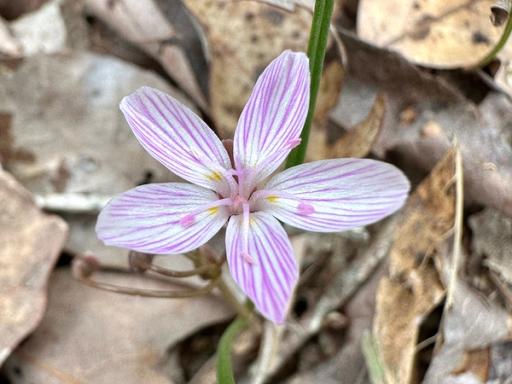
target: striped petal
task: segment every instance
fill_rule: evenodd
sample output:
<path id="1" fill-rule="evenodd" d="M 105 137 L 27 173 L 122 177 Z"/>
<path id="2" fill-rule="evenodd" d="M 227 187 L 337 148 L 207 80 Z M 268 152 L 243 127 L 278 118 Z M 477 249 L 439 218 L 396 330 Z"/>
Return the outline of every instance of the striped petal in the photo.
<path id="1" fill-rule="evenodd" d="M 145 149 L 156 159 L 177 175 L 195 184 L 218 191 L 224 195 L 228 195 L 229 189 L 228 183 L 233 179 L 228 175 L 226 170 L 231 169 L 231 163 L 228 155 L 220 140 L 215 134 L 196 114 L 173 98 L 165 93 L 149 87 L 143 87 L 122 100 L 120 108 L 138 140 Z"/>
<path id="2" fill-rule="evenodd" d="M 226 235 L 226 245 L 227 257 L 230 271 L 235 281 L 249 298 L 253 301 L 260 313 L 268 319 L 276 323 L 283 323 L 289 306 L 292 294 L 298 278 L 298 268 L 289 239 L 282 226 L 274 217 L 264 212 L 256 212 L 251 214 L 248 233 L 244 234 L 242 222 L 242 215 L 232 216 L 228 224 Z M 248 250 L 250 258 L 243 256 L 244 248 Z M 243 242 L 247 242 L 247 247 L 244 246 Z"/>
<path id="3" fill-rule="evenodd" d="M 146 184 L 130 190 L 112 199 L 101 212 L 98 218 L 96 229 L 97 235 L 105 244 L 153 254 L 174 254 L 188 252 L 204 244 L 217 233 L 227 220 L 228 216 L 227 210 L 218 204 L 218 197 L 213 191 L 189 184 L 181 183 Z"/>
<path id="4" fill-rule="evenodd" d="M 399 169 L 387 163 L 366 159 L 345 158 L 312 162 L 293 167 L 274 176 L 266 185 L 259 203 L 260 208 L 272 213 L 278 219 L 293 226 L 310 231 L 325 232 L 335 232 L 371 224 L 393 213 L 405 203 L 410 186 L 408 180 Z"/>
<path id="5" fill-rule="evenodd" d="M 304 53 L 286 50 L 266 68 L 257 81 L 250 97 L 241 114 L 234 137 L 234 157 L 236 168 L 240 169 L 255 168 L 256 184 L 272 173 L 284 160 L 292 148 L 300 143 L 300 136 L 307 114 L 309 99 L 310 76 L 308 58 Z"/>

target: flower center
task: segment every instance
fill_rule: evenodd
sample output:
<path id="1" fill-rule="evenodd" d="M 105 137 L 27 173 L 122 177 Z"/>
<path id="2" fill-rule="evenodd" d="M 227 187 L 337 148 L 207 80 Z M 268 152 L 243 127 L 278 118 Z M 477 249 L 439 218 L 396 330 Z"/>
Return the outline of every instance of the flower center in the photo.
<path id="1" fill-rule="evenodd" d="M 243 208 L 244 204 L 249 204 L 248 200 L 244 197 L 239 195 L 236 195 L 235 197 L 230 200 L 232 201 L 231 206 L 232 214 L 239 214 L 243 213 Z"/>

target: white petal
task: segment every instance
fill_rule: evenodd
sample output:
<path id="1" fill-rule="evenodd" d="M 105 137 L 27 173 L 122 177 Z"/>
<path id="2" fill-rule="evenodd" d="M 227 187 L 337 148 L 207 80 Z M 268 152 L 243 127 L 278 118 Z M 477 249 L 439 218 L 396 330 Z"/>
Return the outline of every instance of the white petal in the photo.
<path id="1" fill-rule="evenodd" d="M 173 98 L 165 93 L 149 87 L 143 87 L 122 100 L 120 107 L 134 133 L 141 144 L 150 154 L 177 175 L 195 184 L 227 194 L 228 188 L 225 171 L 231 168 L 230 158 L 220 140 L 215 134 L 196 114 Z"/>
<path id="2" fill-rule="evenodd" d="M 279 222 L 272 216 L 264 212 L 256 212 L 251 214 L 249 228 L 247 249 L 249 253 L 250 259 L 245 258 L 242 254 L 244 248 L 243 244 L 244 236 L 242 229 L 242 215 L 234 216 L 229 221 L 226 233 L 226 247 L 229 269 L 234 279 L 247 296 L 252 300 L 256 307 L 263 316 L 276 323 L 284 322 L 291 299 L 298 277 L 298 268 L 288 236 Z"/>
<path id="3" fill-rule="evenodd" d="M 257 183 L 269 175 L 284 161 L 291 149 L 300 142 L 300 134 L 304 125 L 308 109 L 310 89 L 310 76 L 308 58 L 304 53 L 299 52 L 285 51 L 271 63 L 260 76 L 254 87 L 253 91 L 239 119 L 234 138 L 234 158 L 237 169 L 252 168 L 257 170 Z"/>
<path id="4" fill-rule="evenodd" d="M 98 218 L 96 229 L 97 235 L 105 244 L 153 254 L 174 254 L 187 252 L 197 248 L 205 243 L 217 233 L 227 220 L 228 214 L 223 207 L 211 207 L 218 199 L 217 195 L 211 190 L 185 183 L 168 183 L 164 184 L 150 184 L 141 186 L 128 191 L 112 199 L 101 212 Z"/>
<path id="5" fill-rule="evenodd" d="M 392 165 L 375 160 L 346 158 L 342 159 L 324 160 L 303 164 L 286 170 L 274 176 L 265 187 L 266 195 L 259 204 L 260 208 L 271 213 L 280 220 L 293 226 L 311 231 L 326 232 L 336 232 L 370 224 L 380 220 L 396 211 L 404 204 L 411 186 L 401 171 Z"/>

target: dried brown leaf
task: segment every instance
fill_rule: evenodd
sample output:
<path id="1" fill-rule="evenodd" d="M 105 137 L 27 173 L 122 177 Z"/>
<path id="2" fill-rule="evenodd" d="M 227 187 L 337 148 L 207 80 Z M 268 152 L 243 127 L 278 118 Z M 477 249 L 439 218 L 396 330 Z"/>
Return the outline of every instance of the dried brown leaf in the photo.
<path id="1" fill-rule="evenodd" d="M 376 139 L 380 131 L 383 121 L 385 110 L 385 97 L 380 93 L 376 98 L 374 103 L 367 117 L 339 139 L 328 149 L 329 153 L 328 158 L 347 157 L 365 157 L 371 150 L 372 146 Z"/>
<path id="2" fill-rule="evenodd" d="M 48 0 L 18 0 L 14 1 L 10 0 L 0 0 L 0 15 L 5 18 L 9 20 L 15 19 L 25 13 L 31 12 L 35 10 Z"/>
<path id="3" fill-rule="evenodd" d="M 31 332 L 39 323 L 43 315 L 46 305 L 46 286 L 49 275 L 58 257 L 66 239 L 67 226 L 60 218 L 43 214 L 35 205 L 30 194 L 7 173 L 0 169 L 0 364 L 8 357 L 17 344 Z"/>
<path id="4" fill-rule="evenodd" d="M 499 212 L 491 209 L 487 209 L 479 213 L 472 215 L 469 219 L 469 224 L 473 231 L 472 238 L 472 248 L 477 256 L 485 257 L 483 263 L 489 268 L 497 273 L 507 282 L 512 285 L 512 219 L 503 215 Z"/>
<path id="5" fill-rule="evenodd" d="M 482 349 L 477 349 L 468 351 L 464 353 L 463 358 L 461 365 L 456 368 L 452 373 L 455 375 L 459 375 L 465 373 L 471 373 L 475 377 L 484 382 L 487 380 L 489 372 L 490 358 L 490 348 L 484 348 Z"/>
<path id="6" fill-rule="evenodd" d="M 37 56 L 26 58 L 17 69 L 0 77 L 0 111 L 11 116 L 11 121 L 0 122 L 0 152 L 6 161 L 5 166 L 32 192 L 39 195 L 77 193 L 85 195 L 96 194 L 108 197 L 149 181 L 169 181 L 174 177 L 167 169 L 149 156 L 136 140 L 118 108 L 119 103 L 122 98 L 139 87 L 145 85 L 153 86 L 169 93 L 186 103 L 186 99 L 155 75 L 114 58 L 99 55 L 74 52 L 68 55 L 50 56 Z M 104 247 L 97 239 L 94 231 L 95 217 L 91 215 L 81 217 L 73 216 L 67 217 L 72 227 L 68 247 L 75 252 L 91 251 L 106 255 L 111 253 L 122 258 L 126 257 L 125 251 Z"/>
<path id="7" fill-rule="evenodd" d="M 230 137 L 234 131 L 240 114 L 249 96 L 256 79 L 269 62 L 286 49 L 305 50 L 311 21 L 311 11 L 298 6 L 294 12 L 288 12 L 280 8 L 256 1 L 239 1 L 185 0 L 186 5 L 202 26 L 208 42 L 210 53 L 210 90 L 211 114 L 222 137 Z M 321 93 L 317 103 L 317 118 L 324 116 L 335 104 L 339 93 L 344 72 L 334 44 L 331 48 L 334 53 L 328 56 Z"/>
<path id="8" fill-rule="evenodd" d="M 424 384 L 445 384 L 452 383 L 454 379 L 469 377 L 474 379 L 481 377 L 486 381 L 488 372 L 485 366 L 489 364 L 484 355 L 486 349 L 495 343 L 509 340 L 511 335 L 510 322 L 510 317 L 503 309 L 488 301 L 461 281 L 458 281 L 455 288 L 453 306 L 445 311 L 441 329 L 442 337 L 442 345 L 436 350 L 424 380 Z M 477 353 L 478 361 L 468 361 L 468 354 L 475 353 L 474 350 L 483 350 L 483 352 Z"/>
<path id="9" fill-rule="evenodd" d="M 437 271 L 432 263 L 427 262 L 428 258 L 434 254 L 443 237 L 453 225 L 455 198 L 453 189 L 450 185 L 455 173 L 454 160 L 455 152 L 451 149 L 436 166 L 431 173 L 417 188 L 410 198 L 403 212 L 403 220 L 397 229 L 394 243 L 390 252 L 389 277 L 382 279 L 377 295 L 377 305 L 374 326 L 375 337 L 381 353 L 386 372 L 392 383 L 407 384 L 418 383 L 419 378 L 415 363 L 416 350 L 421 322 L 444 298 L 445 290 Z"/>
<path id="10" fill-rule="evenodd" d="M 362 0 L 359 4 L 357 27 L 358 34 L 361 38 L 378 46 L 387 48 L 399 52 L 412 62 L 427 66 L 438 68 L 454 68 L 474 65 L 480 61 L 492 48 L 499 39 L 503 29 L 493 25 L 490 19 L 490 9 L 494 4 L 496 0 L 429 0 L 420 2 L 413 0 L 395 0 L 383 2 L 378 0 Z"/>
<path id="11" fill-rule="evenodd" d="M 193 69 L 198 58 L 190 59 L 187 50 L 188 43 L 185 39 L 189 37 L 180 35 L 180 23 L 172 24 L 163 11 L 158 0 L 139 1 L 135 0 L 85 0 L 87 10 L 103 21 L 127 40 L 134 44 L 159 61 L 165 70 L 182 89 L 192 98 L 196 105 L 205 110 L 207 109 L 207 102 L 197 77 Z M 181 8 L 181 2 L 163 2 L 163 5 L 173 6 L 175 15 Z M 188 17 L 185 13 L 179 12 L 182 20 Z"/>
<path id="12" fill-rule="evenodd" d="M 365 117 L 371 107 L 372 100 L 379 91 L 386 94 L 386 113 L 381 131 L 372 149 L 372 153 L 379 157 L 392 156 L 409 175 L 417 177 L 424 172 L 429 172 L 451 145 L 450 139 L 457 136 L 463 157 L 465 184 L 465 203 L 470 204 L 479 204 L 499 209 L 505 214 L 512 215 L 512 147 L 510 143 L 510 126 L 512 122 L 512 104 L 506 96 L 496 92 L 490 92 L 478 106 L 466 99 L 462 94 L 441 78 L 420 70 L 395 53 L 365 44 L 348 32 L 340 31 L 350 59 L 350 64 L 338 106 L 331 112 L 331 120 L 343 126 L 351 126 Z M 380 63 L 371 66 L 367 63 Z"/>
<path id="13" fill-rule="evenodd" d="M 63 14 L 61 8 L 62 1 L 58 0 L 50 0 L 38 10 L 23 16 L 11 23 L 11 27 L 13 34 L 20 43 L 23 56 L 33 55 L 39 53 L 45 53 L 50 54 L 63 52 L 69 46 L 69 38 Z"/>
<path id="14" fill-rule="evenodd" d="M 4 55 L 8 57 L 12 57 L 15 58 L 20 56 L 22 51 L 21 43 L 16 38 L 13 34 L 9 27 L 8 23 L 0 17 L 0 54 Z"/>
<path id="15" fill-rule="evenodd" d="M 492 11 L 491 19 L 492 23 L 496 26 L 500 26 L 504 24 L 508 18 L 510 12 L 512 7 L 512 0 L 495 0 L 494 4 L 491 7 L 491 13 Z"/>
<path id="16" fill-rule="evenodd" d="M 151 299 L 131 296 L 125 296 L 93 289 L 73 280 L 69 269 L 61 269 L 52 276 L 48 311 L 41 325 L 31 338 L 18 349 L 6 363 L 5 369 L 7 376 L 18 384 L 35 383 L 59 384 L 63 382 L 106 384 L 120 383 L 129 384 L 136 383 L 167 384 L 171 382 L 165 371 L 166 351 L 177 342 L 201 328 L 227 319 L 232 316 L 232 310 L 221 300 L 212 296 L 204 296 L 196 299 L 182 300 Z M 108 275 L 108 279 L 120 285 L 142 286 L 142 279 L 132 276 L 122 276 Z M 158 289 L 180 289 L 156 281 L 151 285 Z M 143 285 L 148 286 L 147 279 Z"/>

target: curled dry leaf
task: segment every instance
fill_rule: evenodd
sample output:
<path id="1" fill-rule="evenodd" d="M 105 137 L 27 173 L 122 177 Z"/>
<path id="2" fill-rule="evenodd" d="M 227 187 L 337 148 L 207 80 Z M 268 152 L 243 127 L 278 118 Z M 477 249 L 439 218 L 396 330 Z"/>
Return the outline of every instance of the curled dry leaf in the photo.
<path id="1" fill-rule="evenodd" d="M 18 0 L 14 1 L 10 0 L 0 0 L 0 16 L 1 16 L 9 20 L 12 20 L 17 18 L 25 13 L 31 12 L 35 10 L 48 0 Z"/>
<path id="2" fill-rule="evenodd" d="M 490 10 L 496 0 L 429 0 L 425 1 L 407 0 L 392 0 L 384 2 L 377 0 L 360 0 L 357 24 L 357 33 L 363 39 L 380 47 L 384 47 L 399 52 L 412 62 L 430 67 L 441 68 L 453 68 L 471 66 L 482 60 L 500 38 L 503 28 L 494 26 L 490 19 Z"/>
<path id="3" fill-rule="evenodd" d="M 496 210 L 486 209 L 478 214 L 472 215 L 469 219 L 469 224 L 473 231 L 472 238 L 472 248 L 477 255 L 485 258 L 482 263 L 502 277 L 508 284 L 512 285 L 512 218 L 505 216 Z"/>
<path id="4" fill-rule="evenodd" d="M 440 78 L 419 69 L 405 60 L 398 54 L 368 45 L 346 31 L 339 31 L 349 54 L 350 63 L 340 99 L 341 101 L 331 113 L 332 120 L 339 124 L 353 125 L 362 120 L 371 108 L 372 100 L 379 91 L 386 94 L 386 111 L 380 133 L 371 151 L 378 157 L 391 156 L 410 174 L 417 177 L 422 172 L 429 172 L 451 145 L 449 140 L 456 135 L 460 144 L 464 167 L 465 183 L 465 201 L 469 204 L 475 203 L 496 208 L 508 215 L 512 215 L 512 147 L 510 143 L 510 126 L 512 122 L 512 104 L 506 96 L 493 91 L 477 106 Z M 380 64 L 375 66 L 367 66 L 368 62 Z"/>
<path id="5" fill-rule="evenodd" d="M 210 296 L 184 300 L 152 299 L 115 294 L 94 289 L 83 285 L 72 278 L 69 269 L 62 269 L 55 272 L 51 279 L 49 309 L 41 325 L 31 338 L 18 349 L 6 363 L 5 370 L 8 377 L 18 384 L 39 383 L 82 383 L 111 384 L 115 383 L 132 384 L 138 383 L 167 384 L 171 382 L 165 371 L 166 351 L 176 343 L 199 329 L 232 317 L 232 311 L 220 299 Z M 135 287 L 147 286 L 147 280 L 143 285 L 140 278 L 128 275 L 120 276 L 111 275 L 106 278 L 120 285 L 129 285 Z M 177 290 L 180 286 L 154 281 L 153 288 Z"/>
<path id="6" fill-rule="evenodd" d="M 18 57 L 21 55 L 22 51 L 21 43 L 19 41 L 13 34 L 9 27 L 8 23 L 0 17 L 0 54 L 9 57 Z"/>
<path id="7" fill-rule="evenodd" d="M 131 65 L 110 57 L 91 54 L 71 53 L 70 55 L 48 56 L 38 55 L 26 59 L 12 72 L 0 77 L 0 109 L 4 122 L 0 119 L 0 153 L 5 166 L 23 184 L 35 194 L 42 195 L 58 193 L 63 195 L 75 193 L 109 196 L 131 188 L 140 183 L 151 181 L 167 181 L 173 177 L 168 170 L 149 156 L 135 139 L 118 108 L 120 100 L 126 95 L 143 85 L 153 86 L 169 93 L 186 102 L 184 98 L 156 76 Z M 97 240 L 94 231 L 95 215 L 67 216 L 72 228 L 68 247 L 73 251 L 82 252 L 89 251 L 126 257 L 125 251 L 105 247 Z"/>
<path id="8" fill-rule="evenodd" d="M 415 361 L 421 323 L 444 298 L 445 290 L 435 267 L 429 260 L 436 252 L 446 234 L 453 227 L 455 199 L 454 189 L 449 186 L 455 174 L 454 160 L 455 152 L 451 149 L 436 166 L 431 173 L 417 188 L 410 198 L 403 212 L 403 220 L 396 230 L 395 241 L 390 251 L 389 276 L 382 279 L 377 294 L 377 302 L 374 329 L 376 341 L 381 353 L 387 376 L 392 383 L 405 384 L 419 383 L 419 377 Z"/>
<path id="9" fill-rule="evenodd" d="M 21 44 L 22 56 L 27 56 L 39 53 L 45 53 L 50 54 L 63 52 L 68 44 L 68 35 L 63 15 L 61 9 L 62 0 L 52 0 L 45 4 L 39 9 L 31 13 L 27 14 L 12 22 L 11 27 L 13 34 Z"/>
<path id="10" fill-rule="evenodd" d="M 385 110 L 385 99 L 383 94 L 378 94 L 368 116 L 349 131 L 336 140 L 333 145 L 327 148 L 328 153 L 326 158 L 349 157 L 364 157 L 368 155 L 379 133 L 383 123 Z"/>
<path id="11" fill-rule="evenodd" d="M 436 350 L 433 358 L 424 380 L 424 384 L 447 384 L 452 383 L 454 379 L 467 378 L 477 379 L 476 383 L 486 382 L 488 378 L 490 361 L 489 350 L 492 344 L 510 339 L 511 335 L 510 322 L 511 318 L 503 309 L 490 302 L 486 301 L 479 293 L 471 289 L 459 280 L 455 287 L 453 306 L 445 311 L 441 329 L 442 337 L 442 346 Z"/>
<path id="12" fill-rule="evenodd" d="M 136 0 L 86 0 L 85 4 L 89 12 L 102 20 L 124 38 L 137 46 L 158 61 L 169 75 L 191 98 L 201 109 L 207 110 L 207 103 L 198 78 L 194 70 L 201 52 L 195 52 L 194 60 L 190 60 L 188 51 L 192 48 L 191 42 L 186 40 L 193 31 L 193 24 L 185 21 L 189 18 L 179 1 L 172 2 L 155 0 L 140 1 Z M 169 17 L 178 16 L 172 23 Z M 205 72 L 205 68 L 201 68 L 201 72 Z"/>
<path id="13" fill-rule="evenodd" d="M 302 50 L 306 49 L 311 19 L 311 11 L 299 6 L 292 12 L 255 0 L 243 1 L 221 0 L 222 1 L 184 0 L 185 4 L 202 26 L 208 42 L 210 58 L 210 91 L 211 115 L 221 136 L 230 137 L 234 131 L 240 114 L 259 75 L 269 62 L 286 49 Z M 344 71 L 336 47 L 332 44 L 328 55 L 318 101 L 316 118 L 321 119 L 335 105 L 341 86 Z"/>
<path id="14" fill-rule="evenodd" d="M 44 215 L 35 205 L 29 192 L 16 182 L 13 177 L 0 169 L 0 365 L 8 357 L 17 344 L 31 332 L 39 323 L 43 315 L 47 301 L 46 286 L 49 275 L 58 257 L 66 239 L 67 227 L 64 221 L 55 216 Z"/>
<path id="15" fill-rule="evenodd" d="M 504 24 L 508 18 L 509 15 L 512 9 L 512 0 L 495 0 L 495 3 L 491 6 L 491 10 L 492 14 L 491 19 L 492 23 L 496 26 L 500 26 Z"/>
<path id="16" fill-rule="evenodd" d="M 504 92 L 510 97 L 512 97 L 512 39 L 509 38 L 507 42 L 503 48 L 498 52 L 497 57 L 499 61 L 499 66 L 494 76 L 494 81 L 498 88 Z"/>
<path id="17" fill-rule="evenodd" d="M 509 384 L 512 377 L 512 342 L 508 341 L 509 342 L 497 343 L 490 348 L 490 360 L 489 375 L 487 384 Z"/>

